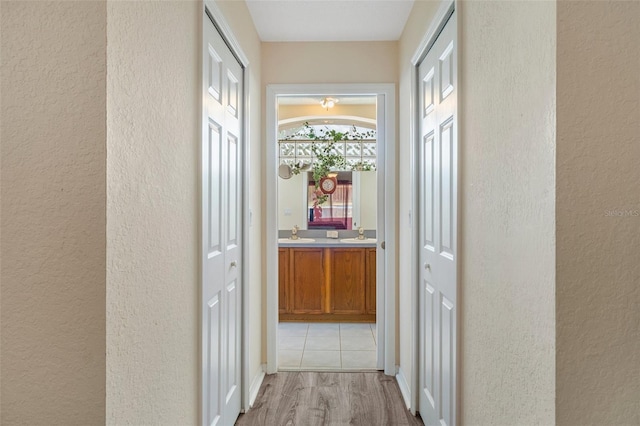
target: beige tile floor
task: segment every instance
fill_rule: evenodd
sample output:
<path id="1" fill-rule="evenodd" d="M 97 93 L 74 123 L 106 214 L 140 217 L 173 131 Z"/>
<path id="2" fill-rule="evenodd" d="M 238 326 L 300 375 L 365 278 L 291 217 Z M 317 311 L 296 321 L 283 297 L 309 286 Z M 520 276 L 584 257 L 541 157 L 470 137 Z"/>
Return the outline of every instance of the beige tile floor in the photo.
<path id="1" fill-rule="evenodd" d="M 376 369 L 376 344 L 375 335 L 376 325 L 367 323 L 306 323 L 280 322 L 279 327 L 278 361 L 280 370 L 287 371 L 308 370 L 355 371 Z"/>

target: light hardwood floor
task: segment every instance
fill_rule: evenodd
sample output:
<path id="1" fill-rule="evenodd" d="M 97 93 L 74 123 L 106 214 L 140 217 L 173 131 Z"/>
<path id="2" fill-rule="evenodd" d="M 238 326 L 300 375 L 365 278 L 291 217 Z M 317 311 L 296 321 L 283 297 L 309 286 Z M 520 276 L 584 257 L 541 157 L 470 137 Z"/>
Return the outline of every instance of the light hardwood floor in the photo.
<path id="1" fill-rule="evenodd" d="M 381 372 L 328 373 L 322 372 L 281 372 L 265 377 L 253 407 L 249 412 L 240 416 L 235 425 L 240 426 L 278 426 L 282 425 L 301 426 L 319 426 L 360 425 L 365 426 L 382 425 L 424 425 L 419 417 L 415 417 L 407 410 L 394 377 L 385 375 Z"/>

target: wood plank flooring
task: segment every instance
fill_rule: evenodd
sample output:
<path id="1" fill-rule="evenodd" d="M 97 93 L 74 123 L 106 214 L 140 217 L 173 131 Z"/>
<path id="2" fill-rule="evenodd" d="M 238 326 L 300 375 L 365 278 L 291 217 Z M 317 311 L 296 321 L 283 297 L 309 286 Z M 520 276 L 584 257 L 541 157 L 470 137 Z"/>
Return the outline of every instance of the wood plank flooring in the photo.
<path id="1" fill-rule="evenodd" d="M 236 422 L 236 426 L 283 426 L 360 425 L 364 426 L 381 425 L 423 425 L 421 419 L 412 415 L 406 408 L 398 386 L 394 377 L 385 375 L 381 372 L 357 372 L 353 373 L 317 372 L 280 372 L 265 377 L 253 407 L 246 414 L 242 414 Z"/>

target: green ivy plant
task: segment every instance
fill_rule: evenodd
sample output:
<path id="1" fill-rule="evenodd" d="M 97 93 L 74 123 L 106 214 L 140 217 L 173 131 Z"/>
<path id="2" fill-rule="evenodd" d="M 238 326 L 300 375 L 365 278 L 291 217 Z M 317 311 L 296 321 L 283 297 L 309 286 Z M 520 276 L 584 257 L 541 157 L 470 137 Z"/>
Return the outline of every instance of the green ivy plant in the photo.
<path id="1" fill-rule="evenodd" d="M 301 130 L 287 137 L 286 139 L 301 138 L 312 140 L 312 151 L 314 155 L 313 168 L 313 175 L 316 190 L 317 204 L 320 205 L 327 201 L 328 195 L 318 190 L 320 180 L 328 175 L 329 172 L 337 170 L 344 170 L 347 166 L 345 157 L 335 151 L 335 145 L 340 142 L 352 140 L 360 140 L 375 137 L 375 131 L 371 130 L 364 132 L 358 132 L 355 126 L 345 132 L 339 132 L 335 130 L 327 128 L 323 129 L 315 129 L 305 122 Z M 375 165 L 368 162 L 358 162 L 352 166 L 352 170 L 373 170 Z M 302 162 L 292 165 L 291 170 L 293 174 L 299 174 L 304 168 Z"/>
<path id="2" fill-rule="evenodd" d="M 370 171 L 375 170 L 375 164 L 372 162 L 364 161 L 360 161 L 352 165 L 352 170 L 357 171 Z"/>

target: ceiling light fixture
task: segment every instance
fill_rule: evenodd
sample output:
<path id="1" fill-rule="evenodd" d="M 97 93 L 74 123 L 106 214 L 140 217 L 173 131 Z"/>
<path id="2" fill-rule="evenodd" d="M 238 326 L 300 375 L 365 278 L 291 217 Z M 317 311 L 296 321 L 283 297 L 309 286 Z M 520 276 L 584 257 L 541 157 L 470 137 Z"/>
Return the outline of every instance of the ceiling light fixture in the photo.
<path id="1" fill-rule="evenodd" d="M 336 103 L 340 102 L 338 101 L 340 100 L 330 97 L 325 97 L 320 103 L 321 106 L 327 110 L 334 107 Z"/>

